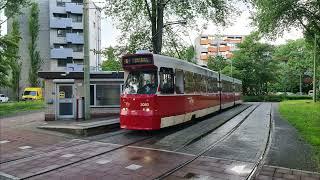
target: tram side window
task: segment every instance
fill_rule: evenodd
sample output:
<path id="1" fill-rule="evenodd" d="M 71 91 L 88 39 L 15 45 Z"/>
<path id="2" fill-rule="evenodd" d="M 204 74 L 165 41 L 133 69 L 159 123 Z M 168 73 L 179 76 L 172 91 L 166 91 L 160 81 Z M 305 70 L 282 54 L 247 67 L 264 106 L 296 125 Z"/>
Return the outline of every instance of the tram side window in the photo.
<path id="1" fill-rule="evenodd" d="M 207 80 L 207 91 L 208 93 L 212 93 L 213 91 L 212 77 L 208 77 Z"/>
<path id="2" fill-rule="evenodd" d="M 188 93 L 193 93 L 194 91 L 194 86 L 193 73 L 186 71 L 185 74 L 185 87 L 184 85 L 185 89 L 185 92 Z"/>
<path id="3" fill-rule="evenodd" d="M 195 92 L 199 92 L 197 93 L 201 92 L 201 75 L 195 73 L 194 76 L 195 87 L 194 88 Z"/>
<path id="4" fill-rule="evenodd" d="M 200 76 L 202 77 L 201 84 L 201 89 L 202 93 L 207 93 L 207 77 L 205 76 Z"/>
<path id="5" fill-rule="evenodd" d="M 217 92 L 218 90 L 218 83 L 216 78 L 211 78 L 211 82 L 212 86 L 211 84 L 212 88 L 212 92 Z"/>
<path id="6" fill-rule="evenodd" d="M 162 68 L 164 67 L 160 68 L 160 92 L 163 94 L 170 94 L 174 93 L 174 78 L 173 69 L 171 68 Z"/>

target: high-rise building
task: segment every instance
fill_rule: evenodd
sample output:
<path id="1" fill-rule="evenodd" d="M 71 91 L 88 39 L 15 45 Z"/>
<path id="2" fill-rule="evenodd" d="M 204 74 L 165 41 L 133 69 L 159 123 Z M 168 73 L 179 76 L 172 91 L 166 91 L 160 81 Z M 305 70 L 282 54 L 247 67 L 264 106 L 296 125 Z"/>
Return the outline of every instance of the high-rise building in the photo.
<path id="1" fill-rule="evenodd" d="M 206 66 L 208 61 L 208 56 L 213 56 L 213 57 L 218 55 L 222 56 L 227 59 L 231 59 L 233 55 L 233 51 L 238 50 L 237 45 L 243 41 L 244 37 L 243 35 L 201 35 L 196 38 L 195 42 L 196 50 L 196 60 L 197 64 L 204 66 Z"/>
<path id="2" fill-rule="evenodd" d="M 40 52 L 40 56 L 43 61 L 40 71 L 65 71 L 68 64 L 79 65 L 80 68 L 83 63 L 84 58 L 83 9 L 83 0 L 35 0 L 39 5 L 39 24 L 40 26 L 39 37 L 37 41 L 37 47 Z M 89 3 L 89 36 L 90 58 L 90 66 L 92 71 L 98 70 L 101 58 L 99 54 L 95 54 L 94 50 L 99 51 L 101 48 L 101 10 L 91 0 Z M 30 60 L 28 48 L 30 41 L 28 18 L 30 14 L 30 7 L 22 9 L 22 14 L 17 17 L 20 24 L 21 39 L 19 53 L 22 64 L 20 90 L 29 85 L 28 81 L 30 66 Z M 12 18 L 8 23 L 8 33 L 11 33 L 11 28 Z"/>

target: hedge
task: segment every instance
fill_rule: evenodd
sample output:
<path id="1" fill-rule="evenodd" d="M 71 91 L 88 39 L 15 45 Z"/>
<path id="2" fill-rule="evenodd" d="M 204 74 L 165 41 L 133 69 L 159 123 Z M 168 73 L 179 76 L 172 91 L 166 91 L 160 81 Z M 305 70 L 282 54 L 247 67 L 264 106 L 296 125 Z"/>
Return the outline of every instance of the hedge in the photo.
<path id="1" fill-rule="evenodd" d="M 312 99 L 312 96 L 293 96 L 275 95 L 266 95 L 264 96 L 243 96 L 243 100 L 246 102 L 278 102 L 286 100 L 308 100 Z"/>

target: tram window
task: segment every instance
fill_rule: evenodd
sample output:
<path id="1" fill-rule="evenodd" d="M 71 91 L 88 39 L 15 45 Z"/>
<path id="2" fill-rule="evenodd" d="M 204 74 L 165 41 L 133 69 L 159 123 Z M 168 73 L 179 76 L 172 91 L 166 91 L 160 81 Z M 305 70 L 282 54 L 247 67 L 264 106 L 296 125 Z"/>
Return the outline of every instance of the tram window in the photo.
<path id="1" fill-rule="evenodd" d="M 175 83 L 176 93 L 179 94 L 183 94 L 184 92 L 184 74 L 182 70 L 178 70 L 177 68 L 175 75 L 177 76 L 175 76 L 176 80 Z"/>
<path id="2" fill-rule="evenodd" d="M 185 74 L 185 92 L 188 93 L 193 93 L 194 91 L 194 84 L 193 73 L 186 71 Z"/>
<path id="3" fill-rule="evenodd" d="M 161 93 L 165 94 L 169 94 L 174 93 L 174 78 L 173 69 L 171 68 L 162 68 L 164 67 L 160 68 L 160 89 Z"/>
<path id="4" fill-rule="evenodd" d="M 194 76 L 194 84 L 195 82 L 194 88 L 195 92 L 199 92 L 197 93 L 201 92 L 201 75 L 195 73 Z"/>
<path id="5" fill-rule="evenodd" d="M 207 77 L 206 76 L 202 76 L 202 82 L 201 80 L 202 85 L 202 89 L 201 87 L 203 93 L 207 93 Z"/>
<path id="6" fill-rule="evenodd" d="M 123 92 L 125 94 L 154 94 L 156 93 L 158 84 L 157 83 L 157 75 L 155 71 L 148 71 L 144 72 L 138 71 L 136 72 L 130 72 L 126 81 Z"/>

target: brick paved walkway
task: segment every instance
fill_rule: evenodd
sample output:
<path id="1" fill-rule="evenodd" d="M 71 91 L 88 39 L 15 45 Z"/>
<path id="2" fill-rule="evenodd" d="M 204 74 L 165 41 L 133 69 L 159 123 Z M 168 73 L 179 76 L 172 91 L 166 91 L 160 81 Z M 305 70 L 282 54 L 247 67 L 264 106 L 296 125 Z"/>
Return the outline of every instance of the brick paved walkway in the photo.
<path id="1" fill-rule="evenodd" d="M 305 171 L 298 170 L 285 168 L 281 167 L 269 166 L 263 166 L 263 168 L 259 171 L 255 177 L 255 179 L 260 180 L 272 180 L 272 179 L 276 180 L 281 179 L 285 180 L 289 179 L 296 180 L 320 180 L 320 173 Z"/>
<path id="2" fill-rule="evenodd" d="M 39 131 L 36 127 L 40 124 L 46 123 L 43 120 L 44 117 L 43 112 L 35 112 L 33 113 L 25 114 L 12 117 L 2 118 L 0 120 L 0 151 L 1 155 L 0 158 L 0 162 L 5 162 L 17 159 L 37 153 L 41 147 L 45 147 L 53 145 L 70 139 L 73 136 L 64 136 L 66 135 L 51 132 L 40 130 Z"/>

